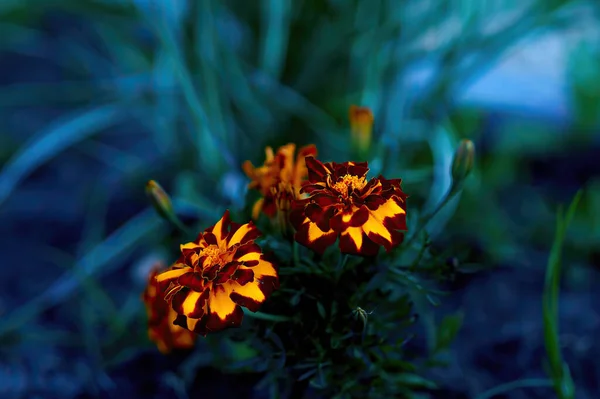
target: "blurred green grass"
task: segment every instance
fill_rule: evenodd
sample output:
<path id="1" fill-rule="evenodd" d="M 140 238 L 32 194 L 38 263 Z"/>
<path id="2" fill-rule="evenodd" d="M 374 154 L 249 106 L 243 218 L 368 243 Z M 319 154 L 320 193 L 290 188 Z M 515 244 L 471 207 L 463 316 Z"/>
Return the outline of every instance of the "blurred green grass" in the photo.
<path id="1" fill-rule="evenodd" d="M 571 29 L 578 23 L 574 9 L 583 3 L 566 1 L 452 1 L 307 1 L 299 2 L 266 0 L 253 5 L 243 1 L 181 1 L 179 11 L 169 10 L 166 2 L 91 1 L 63 0 L 51 3 L 30 0 L 0 3 L 0 50 L 59 71 L 54 78 L 29 79 L 26 75 L 2 84 L 0 96 L 3 118 L 0 140 L 0 208 L 11 206 L 31 176 L 79 151 L 105 165 L 98 174 L 114 173 L 114 179 L 142 191 L 145 181 L 155 177 L 170 188 L 179 210 L 209 223 L 226 206 L 242 208 L 245 181 L 239 166 L 246 159 L 261 163 L 266 145 L 317 143 L 322 158 L 344 161 L 349 156 L 347 108 L 353 103 L 370 106 L 376 115 L 376 147 L 371 164 L 374 172 L 383 171 L 387 177 L 403 177 L 413 209 L 435 207 L 449 186 L 448 164 L 458 139 L 472 138 L 478 145 L 477 169 L 458 199 L 434 219 L 428 229 L 435 235 L 445 229 L 449 239 L 474 240 L 487 250 L 489 264 L 509 263 L 552 240 L 555 199 L 536 188 L 528 162 L 597 143 L 598 122 L 598 45 L 586 38 L 570 54 L 568 95 L 574 118 L 563 123 L 506 115 L 500 126 L 488 127 L 493 114 L 484 108 L 459 105 L 456 94 L 504 57 L 514 45 L 537 34 Z M 93 355 L 108 365 L 137 344 L 135 339 L 120 341 L 125 331 L 141 321 L 134 312 L 141 282 L 131 280 L 131 293 L 113 299 L 101 281 L 131 267 L 129 260 L 139 247 L 156 247 L 173 239 L 168 228 L 149 210 L 142 210 L 128 222 L 112 231 L 106 226 L 111 188 L 102 179 L 81 219 L 83 224 L 77 252 L 63 256 L 64 275 L 39 296 L 9 312 L 0 322 L 0 334 L 11 332 L 80 291 L 90 304 L 108 303 L 98 315 L 79 314 L 87 349 L 102 348 L 103 353 Z M 565 251 L 583 261 L 593 256 L 600 238 L 600 177 L 590 178 Z M 39 117 L 44 129 L 29 129 L 10 113 L 24 108 L 32 112 L 50 106 L 59 108 L 59 118 Z M 423 87 L 416 89 L 408 81 L 415 68 L 430 63 L 436 71 Z M 55 27 L 70 17 L 74 29 L 63 31 Z M 96 337 L 97 323 L 110 327 L 104 336 Z M 125 124 L 134 130 L 114 132 Z M 127 304 L 121 310 L 110 301 Z M 583 2 L 595 12 L 598 5 Z M 580 187 L 566 187 L 570 194 Z M 44 255 L 42 243 L 35 250 Z"/>

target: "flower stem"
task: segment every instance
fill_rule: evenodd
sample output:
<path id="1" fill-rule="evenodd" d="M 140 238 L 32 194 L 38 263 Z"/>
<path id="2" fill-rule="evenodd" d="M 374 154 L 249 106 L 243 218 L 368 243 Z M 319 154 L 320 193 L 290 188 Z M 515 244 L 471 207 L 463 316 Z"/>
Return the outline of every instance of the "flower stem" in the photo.
<path id="1" fill-rule="evenodd" d="M 338 264 L 335 270 L 335 284 L 337 285 L 343 273 L 345 267 L 348 260 L 349 256 L 348 254 L 344 254 L 340 256 Z"/>
<path id="2" fill-rule="evenodd" d="M 448 191 L 441 202 L 437 206 L 433 211 L 419 219 L 416 230 L 406 243 L 406 246 L 410 246 L 414 241 L 420 234 L 421 232 L 427 225 L 435 215 L 441 211 L 446 204 L 460 191 L 460 186 L 453 184 Z"/>
<path id="3" fill-rule="evenodd" d="M 263 320 L 281 322 L 289 321 L 292 319 L 290 318 L 285 316 L 266 314 L 268 313 L 256 312 L 252 312 L 245 308 L 243 308 L 244 314 L 248 316 L 256 319 Z"/>
<path id="4" fill-rule="evenodd" d="M 299 253 L 299 247 L 297 241 L 294 240 L 292 244 L 293 260 L 294 267 L 295 266 L 299 266 L 300 263 L 299 258 L 300 260 Z"/>
<path id="5" fill-rule="evenodd" d="M 174 226 L 182 233 L 187 236 L 190 232 L 188 229 L 175 214 L 167 218 L 168 221 Z"/>

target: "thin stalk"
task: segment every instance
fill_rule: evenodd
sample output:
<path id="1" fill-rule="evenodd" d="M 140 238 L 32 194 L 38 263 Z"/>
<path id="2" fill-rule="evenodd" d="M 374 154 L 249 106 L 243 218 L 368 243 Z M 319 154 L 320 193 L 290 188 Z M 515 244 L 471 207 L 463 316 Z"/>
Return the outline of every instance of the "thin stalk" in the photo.
<path id="1" fill-rule="evenodd" d="M 421 232 L 427 225 L 443 208 L 460 190 L 461 186 L 453 184 L 448 191 L 441 202 L 437 206 L 433 211 L 419 219 L 417 226 L 413 234 L 406 243 L 406 246 L 410 246 L 414 241 L 420 234 Z"/>
<path id="2" fill-rule="evenodd" d="M 553 381 L 546 379 L 522 379 L 503 384 L 488 390 L 481 394 L 474 399 L 491 399 L 498 395 L 511 391 L 515 389 L 524 388 L 549 387 L 553 387 Z"/>

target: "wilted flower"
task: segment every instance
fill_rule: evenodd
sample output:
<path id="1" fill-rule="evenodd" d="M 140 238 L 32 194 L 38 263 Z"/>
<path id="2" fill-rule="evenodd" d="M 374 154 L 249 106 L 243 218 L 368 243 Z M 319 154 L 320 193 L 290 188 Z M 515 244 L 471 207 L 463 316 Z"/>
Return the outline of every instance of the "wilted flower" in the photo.
<path id="1" fill-rule="evenodd" d="M 353 145 L 362 153 L 365 153 L 370 147 L 372 139 L 372 134 L 374 119 L 373 115 L 370 109 L 366 107 L 360 107 L 352 104 L 349 109 L 349 116 L 351 127 L 351 137 Z"/>
<path id="2" fill-rule="evenodd" d="M 306 157 L 306 164 L 308 168 L 309 183 L 302 188 L 302 192 L 309 193 L 308 199 L 295 200 L 290 218 L 297 231 L 295 237 L 297 241 L 321 254 L 339 238 L 339 247 L 343 253 L 371 256 L 376 254 L 382 245 L 388 251 L 401 243 L 404 236 L 402 232 L 406 230 L 406 195 L 401 189 L 401 179 L 388 180 L 380 176 L 367 181 L 366 176 L 369 169 L 366 162 L 359 163 L 347 162 L 340 164 L 334 162 L 322 163 L 312 157 Z"/>
<path id="3" fill-rule="evenodd" d="M 279 148 L 275 155 L 271 147 L 266 148 L 266 158 L 264 164 L 259 167 L 254 167 L 250 161 L 243 162 L 243 170 L 251 180 L 248 189 L 257 189 L 263 196 L 255 204 L 252 211 L 252 219 L 257 219 L 261 211 L 271 218 L 276 216 L 279 208 L 278 203 L 285 207 L 290 195 L 294 197 L 298 196 L 302 183 L 307 179 L 307 171 L 304 159 L 308 156 L 314 156 L 318 153 L 314 145 L 304 146 L 298 150 L 298 154 L 294 158 L 296 144 L 290 143 Z"/>
<path id="4" fill-rule="evenodd" d="M 254 313 L 279 284 L 278 276 L 273 264 L 265 260 L 260 247 L 253 241 L 261 234 L 252 222 L 242 225 L 230 221 L 229 211 L 226 211 L 221 219 L 212 227 L 199 234 L 196 240 L 181 246 L 182 255 L 170 269 L 157 276 L 157 281 L 166 288 L 166 299 L 177 313 L 176 324 L 202 335 L 230 327 L 235 327 L 241 324 L 243 316 L 242 305 Z"/>
<path id="5" fill-rule="evenodd" d="M 158 272 L 162 267 L 155 266 L 150 274 L 148 284 L 142 295 L 142 299 L 146 308 L 148 319 L 148 335 L 150 340 L 156 343 L 159 350 L 163 353 L 168 353 L 175 349 L 185 349 L 193 346 L 196 338 L 195 334 L 179 326 L 174 324 L 177 314 L 165 300 L 164 295 L 156 279 Z"/>

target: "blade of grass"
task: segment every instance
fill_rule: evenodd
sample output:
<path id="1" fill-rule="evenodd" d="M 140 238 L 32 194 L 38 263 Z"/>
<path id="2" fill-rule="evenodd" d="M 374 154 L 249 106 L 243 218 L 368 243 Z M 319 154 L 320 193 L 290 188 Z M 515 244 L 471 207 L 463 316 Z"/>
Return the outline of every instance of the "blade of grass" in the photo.
<path id="1" fill-rule="evenodd" d="M 498 395 L 506 393 L 516 389 L 525 388 L 548 387 L 552 387 L 553 382 L 551 380 L 543 379 L 522 379 L 503 384 L 488 390 L 483 393 L 478 395 L 475 399 L 493 399 Z"/>
<path id="2" fill-rule="evenodd" d="M 561 206 L 558 211 L 556 231 L 555 236 L 547 266 L 543 299 L 543 311 L 544 339 L 548 361 L 548 373 L 553 382 L 554 389 L 559 399 L 573 399 L 575 396 L 575 388 L 570 373 L 568 365 L 563 360 L 560 347 L 558 327 L 558 305 L 561 264 L 562 248 L 568 226 L 572 219 L 578 203 L 582 194 L 581 189 L 575 196 L 570 205 L 565 216 Z"/>
<path id="3" fill-rule="evenodd" d="M 79 276 L 69 271 L 59 278 L 45 291 L 11 313 L 5 314 L 0 322 L 0 335 L 6 333 L 19 327 L 42 312 L 68 299 L 79 287 L 80 278 L 93 275 L 100 275 L 114 270 L 119 264 L 116 260 L 121 256 L 126 255 L 138 242 L 155 235 L 162 222 L 155 214 L 154 209 L 147 209 L 133 218 L 90 251 L 77 262 L 75 266 L 79 272 Z"/>
<path id="4" fill-rule="evenodd" d="M 275 79 L 279 79 L 284 65 L 288 45 L 291 5 L 290 0 L 264 0 L 262 10 L 262 24 L 264 31 L 262 45 L 261 67 L 264 72 L 269 74 Z"/>
<path id="5" fill-rule="evenodd" d="M 8 162 L 0 173 L 0 205 L 5 201 L 17 185 L 34 170 L 67 148 L 122 120 L 125 116 L 120 106 L 114 104 L 83 111 L 79 111 L 74 114 L 60 120 L 38 135 L 28 143 L 24 144 L 21 150 Z"/>

